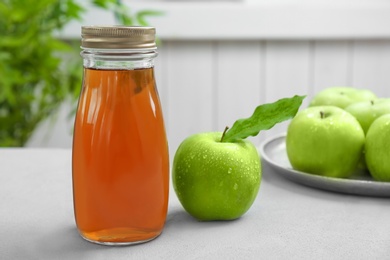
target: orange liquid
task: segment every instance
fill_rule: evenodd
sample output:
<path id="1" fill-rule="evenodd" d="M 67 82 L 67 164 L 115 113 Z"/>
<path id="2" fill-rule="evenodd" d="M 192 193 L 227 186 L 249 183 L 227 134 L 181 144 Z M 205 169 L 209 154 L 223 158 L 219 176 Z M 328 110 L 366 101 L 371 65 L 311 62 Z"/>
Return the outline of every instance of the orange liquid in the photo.
<path id="1" fill-rule="evenodd" d="M 133 70 L 106 70 L 84 69 L 83 87 L 76 115 L 73 145 L 73 184 L 74 206 L 76 222 L 79 232 L 85 239 L 98 243 L 127 244 L 150 240 L 159 235 L 163 228 L 167 214 L 169 183 L 169 166 L 168 149 L 161 108 L 155 85 L 153 68 Z"/>

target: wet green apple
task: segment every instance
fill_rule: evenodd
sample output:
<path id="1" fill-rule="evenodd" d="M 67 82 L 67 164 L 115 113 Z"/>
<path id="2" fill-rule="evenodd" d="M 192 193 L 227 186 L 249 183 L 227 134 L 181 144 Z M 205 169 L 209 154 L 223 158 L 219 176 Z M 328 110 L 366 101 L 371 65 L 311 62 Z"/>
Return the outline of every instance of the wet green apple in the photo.
<path id="1" fill-rule="evenodd" d="M 377 99 L 369 101 L 363 101 L 352 104 L 343 109 L 345 110 L 353 115 L 359 122 L 366 135 L 369 128 L 373 121 L 382 115 L 390 113 L 390 98 L 380 98 L 382 99 Z M 359 163 L 359 168 L 364 170 L 368 169 L 365 161 L 365 152 L 364 150 Z"/>
<path id="2" fill-rule="evenodd" d="M 288 127 L 286 139 L 286 148 L 289 160 L 294 169 L 305 172 L 324 176 L 344 178 L 349 177 L 353 174 L 357 167 L 358 162 L 361 156 L 365 140 L 365 135 L 359 123 L 354 116 L 340 108 L 333 106 L 317 106 L 307 108 L 299 112 L 291 122 Z"/>
<path id="3" fill-rule="evenodd" d="M 371 125 L 367 133 L 366 137 L 365 152 L 365 156 L 368 169 L 371 175 L 375 180 L 382 181 L 390 182 L 390 118 L 390 114 L 386 114 L 376 119 Z"/>
<path id="4" fill-rule="evenodd" d="M 180 144 L 174 156 L 172 170 L 172 181 L 175 193 L 185 210 L 194 217 L 201 221 L 224 220 L 232 220 L 240 217 L 247 212 L 255 200 L 260 187 L 261 177 L 261 166 L 260 157 L 255 146 L 246 138 L 252 136 L 256 136 L 262 131 L 270 129 L 276 124 L 289 120 L 295 116 L 299 109 L 305 96 L 296 95 L 290 98 L 282 98 L 273 103 L 258 105 L 250 117 L 236 120 L 231 128 L 226 127 L 224 132 L 214 132 L 195 134 L 188 137 Z"/>
<path id="5" fill-rule="evenodd" d="M 309 106 L 320 106 L 329 105 L 336 106 L 340 108 L 344 108 L 353 103 L 361 101 L 368 101 L 378 98 L 372 91 L 365 89 L 358 89 L 350 87 L 330 87 L 318 92 L 310 102 Z"/>
<path id="6" fill-rule="evenodd" d="M 175 153 L 172 170 L 172 179 L 174 190 L 180 202 L 186 211 L 197 219 L 202 221 L 217 220 L 230 220 L 238 218 L 244 214 L 250 208 L 256 197 L 259 190 L 261 179 L 261 167 L 260 158 L 256 148 L 249 140 L 240 140 L 233 142 L 221 142 L 222 132 L 199 133 L 188 137 L 182 142 Z"/>
<path id="7" fill-rule="evenodd" d="M 390 113 L 390 98 L 382 98 L 380 99 L 376 99 L 368 101 L 363 101 L 351 104 L 344 109 L 353 115 L 358 120 L 366 134 L 372 122 L 376 119 L 382 115 Z"/>

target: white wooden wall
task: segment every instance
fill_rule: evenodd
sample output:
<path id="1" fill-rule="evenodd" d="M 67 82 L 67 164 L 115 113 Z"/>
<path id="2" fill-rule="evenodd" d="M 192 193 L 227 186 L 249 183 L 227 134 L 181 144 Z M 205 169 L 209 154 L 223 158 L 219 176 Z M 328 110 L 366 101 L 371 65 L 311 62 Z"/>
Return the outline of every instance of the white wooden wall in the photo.
<path id="1" fill-rule="evenodd" d="M 226 125 L 231 126 L 236 119 L 250 116 L 257 105 L 297 94 L 308 95 L 303 106 L 306 106 L 310 98 L 321 89 L 332 86 L 350 86 L 370 89 L 382 97 L 390 97 L 390 40 L 376 40 L 371 40 L 165 40 L 159 48 L 159 55 L 156 61 L 156 78 L 165 116 L 171 158 L 181 141 L 190 134 L 207 131 L 223 131 Z M 29 147 L 71 147 L 71 139 L 72 121 L 64 120 L 69 107 L 65 105 L 56 123 L 48 130 L 48 122 L 39 128 L 29 143 Z M 267 137 L 286 131 L 287 122 L 260 134 L 259 138 L 250 138 L 257 145 Z"/>

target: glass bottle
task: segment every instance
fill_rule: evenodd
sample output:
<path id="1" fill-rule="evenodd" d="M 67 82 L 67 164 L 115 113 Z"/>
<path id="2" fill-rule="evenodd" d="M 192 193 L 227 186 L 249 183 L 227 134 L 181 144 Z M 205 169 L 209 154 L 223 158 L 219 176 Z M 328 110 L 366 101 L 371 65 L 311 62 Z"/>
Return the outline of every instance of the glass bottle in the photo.
<path id="1" fill-rule="evenodd" d="M 150 27 L 98 26 L 83 26 L 82 31 L 82 55 L 84 68 L 83 81 L 75 121 L 73 142 L 72 169 L 74 209 L 77 228 L 82 237 L 91 242 L 110 245 L 122 245 L 145 242 L 157 237 L 162 231 L 167 213 L 169 185 L 169 168 L 168 147 L 162 112 L 154 77 L 154 59 L 157 55 L 155 40 L 155 29 Z"/>

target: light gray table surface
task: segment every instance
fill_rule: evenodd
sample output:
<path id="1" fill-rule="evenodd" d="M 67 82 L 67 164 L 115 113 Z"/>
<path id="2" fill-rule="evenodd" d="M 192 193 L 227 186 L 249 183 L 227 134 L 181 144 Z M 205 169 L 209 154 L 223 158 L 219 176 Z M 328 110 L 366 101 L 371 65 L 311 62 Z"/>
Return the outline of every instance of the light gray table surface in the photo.
<path id="1" fill-rule="evenodd" d="M 390 199 L 339 194 L 315 189 L 291 182 L 279 176 L 267 165 L 263 162 L 263 177 L 258 197 L 248 212 L 238 220 L 217 222 L 199 222 L 187 214 L 181 206 L 171 188 L 168 214 L 164 231 L 158 238 L 148 243 L 123 247 L 112 247 L 97 245 L 85 241 L 78 235 L 75 225 L 73 213 L 71 175 L 71 151 L 64 149 L 12 149 L 2 148 L 0 152 L 0 229 L 1 233 L 0 250 L 0 259 L 390 259 Z"/>

